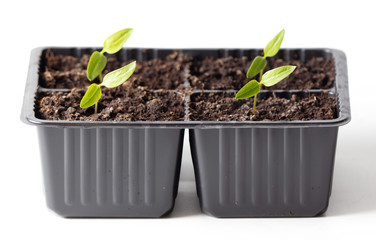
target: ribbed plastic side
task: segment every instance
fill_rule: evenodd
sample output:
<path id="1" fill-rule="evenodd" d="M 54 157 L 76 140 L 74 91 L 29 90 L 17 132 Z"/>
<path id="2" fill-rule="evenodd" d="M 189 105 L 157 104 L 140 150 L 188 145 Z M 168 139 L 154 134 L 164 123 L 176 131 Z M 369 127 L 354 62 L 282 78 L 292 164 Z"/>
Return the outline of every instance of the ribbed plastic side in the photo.
<path id="1" fill-rule="evenodd" d="M 50 208 L 60 215 L 67 217 L 159 217 L 169 212 L 173 207 L 178 185 L 184 129 L 155 129 L 151 128 L 139 129 L 117 128 L 66 128 L 38 127 L 47 203 Z"/>
<path id="2" fill-rule="evenodd" d="M 190 140 L 195 170 L 199 199 L 202 209 L 205 213 L 218 217 L 236 217 L 315 216 L 324 212 L 327 208 L 330 194 L 337 137 L 338 127 L 330 128 L 250 128 L 190 129 Z"/>

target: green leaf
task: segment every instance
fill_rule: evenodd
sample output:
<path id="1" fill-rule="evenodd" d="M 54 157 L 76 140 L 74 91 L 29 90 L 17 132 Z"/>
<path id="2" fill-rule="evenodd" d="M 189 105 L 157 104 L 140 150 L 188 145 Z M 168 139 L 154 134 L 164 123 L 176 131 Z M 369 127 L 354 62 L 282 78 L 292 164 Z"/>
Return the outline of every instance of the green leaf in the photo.
<path id="1" fill-rule="evenodd" d="M 279 82 L 285 78 L 289 75 L 295 70 L 296 66 L 282 66 L 269 71 L 265 73 L 262 77 L 261 83 L 268 87 L 272 86 Z"/>
<path id="2" fill-rule="evenodd" d="M 105 56 L 101 53 L 97 51 L 96 51 L 91 55 L 87 68 L 87 76 L 90 81 L 94 80 L 104 69 L 107 63 L 107 60 Z"/>
<path id="3" fill-rule="evenodd" d="M 106 53 L 112 54 L 117 52 L 122 48 L 124 44 L 130 36 L 132 34 L 133 30 L 132 28 L 126 28 L 115 33 L 110 36 L 105 40 L 104 45 L 103 51 L 108 52 Z"/>
<path id="4" fill-rule="evenodd" d="M 266 59 L 260 56 L 257 56 L 253 61 L 249 69 L 248 70 L 247 74 L 247 78 L 251 78 L 257 75 L 260 71 L 264 69 L 267 63 Z"/>
<path id="5" fill-rule="evenodd" d="M 85 94 L 80 103 L 80 107 L 82 108 L 86 108 L 91 106 L 95 104 L 99 101 L 100 98 L 102 93 L 100 87 L 101 86 L 94 83 L 92 84 L 91 84 Z"/>
<path id="6" fill-rule="evenodd" d="M 235 97 L 235 99 L 243 99 L 252 97 L 259 93 L 260 89 L 260 84 L 259 82 L 255 80 L 252 80 L 249 82 L 241 88 L 238 92 Z"/>
<path id="7" fill-rule="evenodd" d="M 283 39 L 284 37 L 285 31 L 284 29 L 278 33 L 267 45 L 264 49 L 264 56 L 267 57 L 271 57 L 275 55 L 276 55 L 280 48 Z"/>
<path id="8" fill-rule="evenodd" d="M 103 85 L 109 88 L 113 88 L 118 86 L 125 82 L 133 73 L 135 70 L 136 65 L 136 61 L 133 62 L 121 68 L 111 72 L 105 75 L 103 79 L 102 85 Z"/>

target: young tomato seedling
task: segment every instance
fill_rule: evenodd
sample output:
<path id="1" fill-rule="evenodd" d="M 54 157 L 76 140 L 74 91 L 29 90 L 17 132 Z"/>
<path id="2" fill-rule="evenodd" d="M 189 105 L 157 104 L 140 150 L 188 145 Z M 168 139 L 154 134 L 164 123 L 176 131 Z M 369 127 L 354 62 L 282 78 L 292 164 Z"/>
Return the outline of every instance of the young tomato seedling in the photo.
<path id="1" fill-rule="evenodd" d="M 102 94 L 101 87 L 102 86 L 109 88 L 113 88 L 118 86 L 125 82 L 133 73 L 135 69 L 136 65 L 136 61 L 133 62 L 119 69 L 113 71 L 107 74 L 103 77 L 102 73 L 107 63 L 107 59 L 104 55 L 104 53 L 113 54 L 119 51 L 130 36 L 133 31 L 134 30 L 130 28 L 126 28 L 115 33 L 110 36 L 105 40 L 103 48 L 101 52 L 96 51 L 92 53 L 87 68 L 87 78 L 91 81 L 99 76 L 100 84 L 91 84 L 85 94 L 80 103 L 80 108 L 87 108 L 91 106 L 95 105 L 95 113 L 97 113 L 98 102 Z"/>
<path id="2" fill-rule="evenodd" d="M 257 95 L 260 92 L 262 85 L 268 87 L 272 86 L 276 84 L 285 78 L 289 75 L 295 70 L 296 66 L 284 66 L 280 67 L 270 70 L 263 74 L 263 70 L 267 64 L 266 58 L 275 56 L 278 52 L 280 48 L 285 32 L 286 31 L 282 30 L 270 41 L 264 49 L 264 56 L 257 56 L 253 61 L 247 73 L 247 78 L 252 78 L 258 74 L 259 74 L 259 81 L 255 80 L 250 81 L 239 90 L 234 99 L 243 99 L 247 98 L 254 97 L 253 108 L 253 114 L 255 114 Z"/>

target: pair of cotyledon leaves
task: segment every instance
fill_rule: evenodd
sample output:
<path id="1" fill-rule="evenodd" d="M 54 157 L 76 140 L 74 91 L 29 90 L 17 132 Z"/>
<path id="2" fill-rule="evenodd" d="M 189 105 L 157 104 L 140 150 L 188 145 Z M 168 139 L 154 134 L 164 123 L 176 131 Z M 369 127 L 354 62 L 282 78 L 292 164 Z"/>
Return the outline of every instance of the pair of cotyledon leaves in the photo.
<path id="1" fill-rule="evenodd" d="M 103 49 L 101 52 L 95 51 L 91 56 L 88 64 L 87 71 L 87 76 L 90 81 L 94 80 L 104 69 L 107 63 L 107 58 L 102 54 L 105 52 L 110 53 L 108 54 L 113 54 L 117 52 L 121 49 L 132 33 L 134 29 L 128 28 L 126 28 L 115 33 L 108 37 L 104 42 Z"/>
<path id="2" fill-rule="evenodd" d="M 253 80 L 250 81 L 239 90 L 235 97 L 237 99 L 243 99 L 252 97 L 256 95 L 260 92 L 261 86 L 262 84 L 268 87 L 272 86 L 276 84 L 285 78 L 295 70 L 296 66 L 282 66 L 269 71 L 262 75 L 261 81 Z M 267 64 L 266 57 L 271 57 L 275 56 L 278 52 L 280 48 L 285 32 L 286 31 L 282 30 L 270 41 L 264 49 L 264 57 L 258 56 L 254 59 L 247 73 L 247 78 L 251 78 L 255 76 L 263 70 Z"/>
<path id="3" fill-rule="evenodd" d="M 97 76 L 101 74 L 105 67 L 107 63 L 107 58 L 102 54 L 105 52 L 112 54 L 118 52 L 122 48 L 124 44 L 130 36 L 133 31 L 134 30 L 130 28 L 126 28 L 115 33 L 110 36 L 105 40 L 103 49 L 101 52 L 95 51 L 91 56 L 88 64 L 87 71 L 87 76 L 90 81 L 94 80 Z M 125 82 L 133 73 L 135 69 L 136 65 L 136 61 L 135 61 L 121 68 L 111 72 L 105 75 L 101 84 L 91 84 L 81 101 L 80 106 L 82 108 L 86 108 L 96 104 L 99 100 L 102 94 L 101 90 L 101 86 L 104 86 L 108 88 L 113 88 L 118 86 Z"/>
<path id="4" fill-rule="evenodd" d="M 81 101 L 80 106 L 82 108 L 86 108 L 91 106 L 97 103 L 102 95 L 101 86 L 104 86 L 108 88 L 113 88 L 118 86 L 125 82 L 133 73 L 135 69 L 136 65 L 136 61 L 133 62 L 121 68 L 111 72 L 105 75 L 101 84 L 96 84 L 94 83 L 90 85 L 87 91 Z"/>

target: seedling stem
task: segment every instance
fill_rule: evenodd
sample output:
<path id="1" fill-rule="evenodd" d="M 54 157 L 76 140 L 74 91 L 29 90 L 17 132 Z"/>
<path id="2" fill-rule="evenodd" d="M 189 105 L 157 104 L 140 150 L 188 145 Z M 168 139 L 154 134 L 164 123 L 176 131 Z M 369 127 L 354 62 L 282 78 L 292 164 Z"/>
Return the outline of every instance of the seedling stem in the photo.
<path id="1" fill-rule="evenodd" d="M 101 86 L 104 86 L 108 88 L 113 88 L 118 86 L 124 83 L 133 73 L 135 69 L 136 65 L 135 61 L 119 69 L 113 71 L 107 74 L 103 78 L 103 71 L 107 63 L 107 59 L 104 55 L 104 53 L 114 54 L 120 50 L 129 37 L 133 31 L 133 29 L 127 28 L 114 33 L 105 40 L 103 48 L 101 52 L 95 51 L 91 56 L 88 64 L 87 71 L 87 76 L 90 81 L 94 80 L 97 77 L 99 77 L 100 84 L 98 85 L 94 83 L 90 85 L 80 103 L 80 108 L 86 108 L 94 105 L 94 113 L 97 114 L 98 110 L 98 102 L 102 94 L 101 90 Z"/>
<path id="2" fill-rule="evenodd" d="M 280 67 L 270 70 L 263 74 L 263 71 L 267 63 L 266 57 L 272 57 L 277 54 L 280 48 L 284 35 L 285 31 L 282 30 L 270 41 L 264 49 L 264 57 L 257 56 L 253 61 L 247 72 L 247 78 L 252 78 L 258 74 L 259 74 L 259 81 L 253 80 L 250 81 L 239 90 L 234 99 L 243 99 L 247 98 L 254 97 L 253 106 L 253 116 L 256 112 L 256 108 L 257 96 L 261 89 L 263 84 L 267 87 L 273 86 L 285 78 L 289 75 L 295 70 L 296 66 L 284 66 Z"/>

